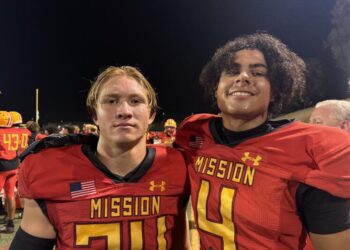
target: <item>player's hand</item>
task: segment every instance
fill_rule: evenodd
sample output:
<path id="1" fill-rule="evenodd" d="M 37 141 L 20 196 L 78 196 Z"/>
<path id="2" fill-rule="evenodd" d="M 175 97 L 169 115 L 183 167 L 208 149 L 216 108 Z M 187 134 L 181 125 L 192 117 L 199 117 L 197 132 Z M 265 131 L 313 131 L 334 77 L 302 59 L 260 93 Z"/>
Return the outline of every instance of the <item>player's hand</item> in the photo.
<path id="1" fill-rule="evenodd" d="M 22 162 L 28 154 L 36 153 L 44 149 L 55 147 L 60 147 L 77 144 L 90 144 L 96 142 L 97 142 L 98 137 L 94 135 L 86 135 L 74 134 L 64 135 L 58 134 L 54 134 L 37 141 L 36 141 L 31 144 L 23 151 L 19 157 Z"/>

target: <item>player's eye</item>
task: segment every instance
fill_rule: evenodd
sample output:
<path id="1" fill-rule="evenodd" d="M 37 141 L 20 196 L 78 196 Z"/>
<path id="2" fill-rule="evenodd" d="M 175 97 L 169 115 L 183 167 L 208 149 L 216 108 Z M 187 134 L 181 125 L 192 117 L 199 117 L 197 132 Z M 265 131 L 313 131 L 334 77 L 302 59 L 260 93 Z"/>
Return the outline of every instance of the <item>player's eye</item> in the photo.
<path id="1" fill-rule="evenodd" d="M 131 98 L 131 102 L 130 100 L 131 104 L 135 104 L 133 105 L 138 104 L 142 102 L 141 100 L 137 98 L 133 98 L 132 100 Z"/>
<path id="2" fill-rule="evenodd" d="M 113 104 L 117 103 L 117 100 L 114 98 L 106 98 L 102 99 L 101 103 L 106 104 Z"/>
<path id="3" fill-rule="evenodd" d="M 117 100 L 110 98 L 112 99 L 109 99 L 108 98 L 107 103 L 112 104 L 118 103 L 117 102 Z"/>
<path id="4" fill-rule="evenodd" d="M 231 76 L 237 75 L 241 73 L 240 72 L 238 68 L 233 68 L 229 70 L 227 70 L 226 69 L 225 74 Z"/>
<path id="5" fill-rule="evenodd" d="M 253 71 L 252 74 L 254 76 L 259 76 L 257 77 L 262 76 L 266 76 L 266 72 L 260 71 Z"/>

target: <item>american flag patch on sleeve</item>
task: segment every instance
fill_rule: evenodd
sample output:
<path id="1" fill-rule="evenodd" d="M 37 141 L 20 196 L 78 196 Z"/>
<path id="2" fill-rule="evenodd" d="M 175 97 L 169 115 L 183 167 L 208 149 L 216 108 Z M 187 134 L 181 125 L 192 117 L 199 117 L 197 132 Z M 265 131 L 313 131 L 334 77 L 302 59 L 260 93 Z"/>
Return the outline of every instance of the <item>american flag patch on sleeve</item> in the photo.
<path id="1" fill-rule="evenodd" d="M 189 140 L 189 146 L 193 148 L 200 149 L 202 147 L 204 142 L 204 138 L 201 136 L 194 135 L 190 135 Z"/>
<path id="2" fill-rule="evenodd" d="M 89 181 L 79 182 L 70 183 L 70 193 L 72 198 L 75 198 L 88 195 L 96 194 L 96 190 L 95 181 L 93 180 Z"/>

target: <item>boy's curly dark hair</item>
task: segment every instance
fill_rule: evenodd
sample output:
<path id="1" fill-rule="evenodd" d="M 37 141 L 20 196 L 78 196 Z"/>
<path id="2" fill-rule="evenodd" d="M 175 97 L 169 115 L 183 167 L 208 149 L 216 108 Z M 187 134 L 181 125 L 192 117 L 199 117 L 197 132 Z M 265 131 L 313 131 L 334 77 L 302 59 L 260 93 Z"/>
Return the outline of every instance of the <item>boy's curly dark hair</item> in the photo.
<path id="1" fill-rule="evenodd" d="M 204 67 L 200 75 L 200 83 L 204 88 L 207 94 L 209 94 L 215 103 L 215 93 L 222 72 L 227 71 L 233 67 L 235 52 L 245 49 L 256 49 L 262 52 L 267 63 L 268 69 L 268 76 L 271 86 L 271 96 L 273 96 L 273 100 L 270 104 L 269 109 L 270 113 L 280 113 L 286 105 L 295 98 L 297 98 L 302 101 L 303 92 L 305 84 L 305 79 L 306 67 L 304 61 L 287 47 L 287 46 L 278 39 L 266 33 L 259 32 L 253 34 L 241 36 L 227 43 L 216 51 L 214 55 L 208 63 Z"/>

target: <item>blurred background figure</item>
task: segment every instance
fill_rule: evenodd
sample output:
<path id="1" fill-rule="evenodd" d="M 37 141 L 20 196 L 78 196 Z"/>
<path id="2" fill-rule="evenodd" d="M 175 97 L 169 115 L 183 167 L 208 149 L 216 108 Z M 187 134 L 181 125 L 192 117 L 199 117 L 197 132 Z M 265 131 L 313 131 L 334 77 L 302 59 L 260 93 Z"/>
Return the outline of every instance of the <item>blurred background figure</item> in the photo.
<path id="1" fill-rule="evenodd" d="M 164 125 L 164 136 L 167 138 L 172 138 L 172 142 L 173 142 L 175 138 L 176 130 L 177 125 L 174 119 L 170 119 L 166 120 L 166 121 Z"/>
<path id="2" fill-rule="evenodd" d="M 19 141 L 18 154 L 19 154 L 24 151 L 27 147 L 28 145 L 28 141 L 31 134 L 31 132 L 26 128 L 22 126 L 23 124 L 22 116 L 19 112 L 15 111 L 11 111 L 9 112 L 12 122 L 12 128 L 16 128 L 19 136 Z"/>
<path id="3" fill-rule="evenodd" d="M 18 127 L 21 123 L 22 125 L 22 117 L 20 113 L 16 111 L 11 111 L 7 113 L 10 115 L 12 124 L 12 127 Z"/>
<path id="4" fill-rule="evenodd" d="M 72 130 L 69 125 L 63 125 L 61 130 L 60 133 L 64 135 L 70 134 L 72 131 Z"/>
<path id="5" fill-rule="evenodd" d="M 73 130 L 73 134 L 80 134 L 80 127 L 77 125 L 72 125 Z"/>
<path id="6" fill-rule="evenodd" d="M 29 121 L 26 123 L 26 127 L 31 133 L 31 134 L 28 141 L 28 144 L 30 144 L 35 141 L 35 137 L 36 139 L 37 134 L 39 134 L 40 128 L 39 124 L 34 121 Z"/>
<path id="7" fill-rule="evenodd" d="M 17 145 L 18 142 L 17 152 L 17 156 L 19 156 L 28 146 L 29 137 L 31 136 L 31 132 L 27 129 L 23 123 L 22 115 L 19 112 L 15 111 L 11 111 L 9 112 L 12 122 L 13 134 L 18 136 L 16 136 L 10 139 L 12 139 L 12 143 L 16 143 Z M 21 212 L 23 207 L 22 202 L 18 193 L 18 184 L 16 181 L 15 194 L 14 192 L 15 200 L 15 208 L 9 207 L 10 208 L 15 209 L 15 211 L 20 211 L 20 215 L 21 217 Z M 15 142 L 17 138 L 17 143 Z"/>
<path id="8" fill-rule="evenodd" d="M 64 135 L 71 134 L 79 134 L 80 132 L 80 127 L 78 125 L 70 124 L 65 124 L 67 125 L 62 125 L 61 129 L 59 133 Z"/>
<path id="9" fill-rule="evenodd" d="M 92 124 L 83 124 L 83 127 L 81 133 L 86 135 L 91 134 L 98 135 L 98 130 L 96 125 Z"/>
<path id="10" fill-rule="evenodd" d="M 29 145 L 33 142 L 41 139 L 47 136 L 48 135 L 42 134 L 40 132 L 40 126 L 37 122 L 33 121 L 28 121 L 26 124 L 26 128 L 31 132 L 31 136 L 30 134 L 28 141 L 28 145 Z"/>
<path id="11" fill-rule="evenodd" d="M 342 100 L 326 100 L 316 104 L 314 109 L 311 114 L 310 119 L 310 123 L 336 127 L 340 128 L 350 133 L 350 102 Z"/>
<path id="12" fill-rule="evenodd" d="M 18 128 L 12 128 L 12 121 L 10 113 L 5 111 L 0 111 L 0 191 L 4 189 L 5 200 L 5 204 L 4 206 L 7 217 L 5 218 L 3 222 L 6 225 L 0 228 L 0 233 L 14 233 L 14 225 L 13 221 L 15 217 L 16 208 L 15 195 L 15 188 L 17 180 L 17 171 L 19 164 L 18 155 L 18 151 L 20 144 L 20 137 Z M 16 117 L 16 119 L 20 117 Z M 18 122 L 17 120 L 14 121 Z"/>
<path id="13" fill-rule="evenodd" d="M 0 111 L 0 135 L 4 133 L 5 132 L 4 128 L 9 128 L 11 125 L 11 118 L 8 113 L 9 112 L 4 111 Z M 1 186 L 0 191 L 0 215 L 6 215 L 7 213 L 5 208 L 3 204 L 2 194 L 3 194 L 1 189 L 3 188 Z M 3 152 L 5 149 L 1 139 L 0 137 L 0 176 L 2 171 L 2 163 L 4 160 L 2 156 L 1 155 L 5 153 Z"/>
<path id="14" fill-rule="evenodd" d="M 172 145 L 175 140 L 177 123 L 176 122 L 174 119 L 167 119 L 164 124 L 164 129 L 162 132 L 150 131 L 148 132 L 147 137 L 147 143 L 156 144 L 162 144 L 166 146 L 172 146 Z"/>
<path id="15" fill-rule="evenodd" d="M 44 129 L 44 134 L 46 134 L 48 136 L 52 134 L 58 134 L 59 132 L 59 128 L 57 126 L 53 125 L 49 124 L 51 125 L 46 125 Z"/>

